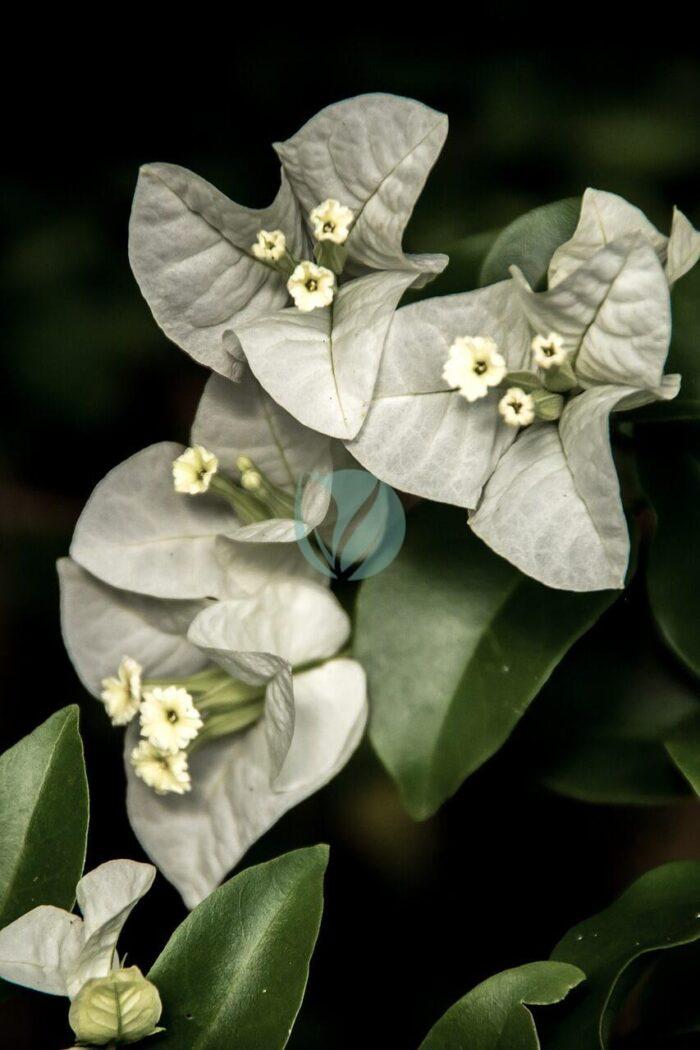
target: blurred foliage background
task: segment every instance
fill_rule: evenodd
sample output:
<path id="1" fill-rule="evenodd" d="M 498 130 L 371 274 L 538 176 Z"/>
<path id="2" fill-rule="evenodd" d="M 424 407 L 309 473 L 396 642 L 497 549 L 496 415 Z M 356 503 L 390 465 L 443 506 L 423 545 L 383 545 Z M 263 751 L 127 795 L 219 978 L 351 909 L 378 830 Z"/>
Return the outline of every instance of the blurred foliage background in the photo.
<path id="1" fill-rule="evenodd" d="M 409 95 L 450 114 L 451 134 L 410 226 L 409 249 L 444 250 L 465 235 L 499 228 L 534 205 L 581 193 L 587 185 L 622 193 L 667 231 L 674 202 L 698 224 L 700 217 L 700 66 L 690 53 L 661 54 L 629 43 L 578 52 L 553 44 L 534 51 L 495 46 L 483 26 L 466 42 L 364 39 L 323 23 L 306 42 L 265 35 L 244 47 L 221 40 L 221 53 L 192 61 L 174 47 L 147 57 L 124 50 L 117 70 L 99 56 L 62 55 L 42 84 L 41 98 L 9 116 L 18 139 L 2 165 L 2 278 L 5 303 L 2 360 L 0 633 L 2 689 L 0 748 L 4 749 L 61 705 L 81 702 L 92 797 L 89 867 L 116 856 L 142 857 L 125 817 L 120 735 L 112 733 L 99 706 L 83 693 L 61 646 L 54 560 L 67 551 L 73 524 L 93 485 L 116 463 L 154 440 L 184 440 L 206 374 L 163 337 L 142 300 L 127 264 L 127 224 L 138 165 L 163 159 L 192 168 L 241 203 L 262 206 L 273 197 L 279 174 L 269 142 L 287 137 L 325 104 L 354 94 L 377 90 Z M 434 820 L 415 825 L 401 811 L 394 789 L 367 749 L 329 789 L 289 814 L 248 856 L 251 862 L 318 840 L 332 843 L 326 914 L 304 1007 L 290 1045 L 297 1050 L 365 1045 L 414 1047 L 445 1008 L 479 980 L 507 967 L 545 956 L 570 925 L 602 907 L 636 875 L 665 859 L 700 856 L 697 820 L 691 807 L 598 807 L 549 794 L 531 774 L 544 715 L 569 690 L 566 661 L 504 751 L 480 770 Z M 63 1004 L 22 992 L 0 1006 L 1 1044 L 20 1048 L 68 1046 Z M 123 944 L 132 961 L 146 969 L 184 912 L 176 893 L 162 880 L 128 925 Z M 643 593 L 634 587 L 594 629 L 634 647 Z M 605 678 L 604 667 L 590 665 L 585 637 L 570 655 L 577 661 L 576 705 L 586 704 L 586 676 Z M 653 635 L 638 642 L 651 660 L 669 661 Z"/>

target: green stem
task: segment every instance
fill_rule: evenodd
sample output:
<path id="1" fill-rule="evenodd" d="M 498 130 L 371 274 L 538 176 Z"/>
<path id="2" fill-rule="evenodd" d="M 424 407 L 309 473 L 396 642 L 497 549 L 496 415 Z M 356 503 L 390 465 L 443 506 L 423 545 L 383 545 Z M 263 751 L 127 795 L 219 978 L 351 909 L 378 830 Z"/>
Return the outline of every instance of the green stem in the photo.
<path id="1" fill-rule="evenodd" d="M 209 666 L 204 670 L 189 677 L 150 678 L 142 682 L 143 689 L 161 687 L 175 686 L 184 688 L 193 695 L 208 692 L 216 683 L 227 682 L 231 679 L 222 669 L 216 666 Z"/>
<path id="2" fill-rule="evenodd" d="M 203 745 L 216 739 L 236 733 L 256 722 L 263 713 L 264 702 L 261 698 L 239 706 L 233 710 L 208 716 L 202 729 L 189 746 L 188 753 L 190 754 Z"/>
<path id="3" fill-rule="evenodd" d="M 269 514 L 263 503 L 254 495 L 228 479 L 216 474 L 212 479 L 210 485 L 211 489 L 229 502 L 240 521 L 244 524 L 249 524 L 269 519 Z"/>

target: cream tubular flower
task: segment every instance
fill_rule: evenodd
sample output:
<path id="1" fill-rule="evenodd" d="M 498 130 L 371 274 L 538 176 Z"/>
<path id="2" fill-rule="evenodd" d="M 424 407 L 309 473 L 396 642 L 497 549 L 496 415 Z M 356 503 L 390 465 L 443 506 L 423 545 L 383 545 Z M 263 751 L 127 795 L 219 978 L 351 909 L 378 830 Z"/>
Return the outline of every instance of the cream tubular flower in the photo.
<path id="1" fill-rule="evenodd" d="M 257 236 L 257 240 L 251 247 L 253 255 L 258 259 L 264 262 L 272 263 L 277 262 L 284 256 L 286 249 L 286 236 L 281 230 L 277 229 L 272 231 L 260 230 Z"/>
<path id="2" fill-rule="evenodd" d="M 443 368 L 443 378 L 451 387 L 456 388 L 470 403 L 488 395 L 489 388 L 499 385 L 506 373 L 506 362 L 499 352 L 496 342 L 489 337 L 474 337 L 467 336 L 457 338 L 450 347 L 449 356 Z"/>
<path id="3" fill-rule="evenodd" d="M 506 424 L 513 427 L 524 427 L 529 425 L 535 420 L 535 404 L 532 397 L 520 388 L 511 386 L 498 404 L 499 412 Z"/>
<path id="4" fill-rule="evenodd" d="M 317 308 L 328 306 L 333 300 L 335 288 L 335 276 L 331 270 L 321 267 L 310 261 L 302 261 L 296 266 L 287 283 L 287 288 L 297 308 L 302 312 L 309 312 Z"/>
<path id="5" fill-rule="evenodd" d="M 546 370 L 562 365 L 567 357 L 567 352 L 564 347 L 564 341 L 561 335 L 555 332 L 551 332 L 546 336 L 538 335 L 534 337 L 531 344 L 533 355 L 533 361 L 536 366 Z"/>
<path id="6" fill-rule="evenodd" d="M 113 725 L 120 726 L 128 724 L 139 709 L 141 698 L 141 685 L 142 667 L 136 660 L 125 656 L 121 660 L 116 677 L 108 677 L 102 680 L 102 688 L 101 697 Z"/>
<path id="7" fill-rule="evenodd" d="M 131 752 L 130 761 L 136 775 L 159 795 L 171 793 L 182 795 L 191 790 L 191 783 L 186 752 L 182 751 L 172 754 L 160 751 L 147 740 L 142 740 Z"/>
<path id="8" fill-rule="evenodd" d="M 145 692 L 140 714 L 141 734 L 159 751 L 175 754 L 186 747 L 197 735 L 203 724 L 200 714 L 194 705 L 191 696 L 184 688 L 173 686 L 157 687 Z"/>
<path id="9" fill-rule="evenodd" d="M 193 495 L 206 492 L 210 485 L 212 477 L 217 473 L 219 464 L 218 457 L 201 445 L 195 445 L 188 448 L 174 461 L 172 470 L 175 490 L 179 493 Z"/>
<path id="10" fill-rule="evenodd" d="M 336 244 L 344 244 L 349 234 L 349 227 L 355 216 L 351 209 L 341 204 L 336 200 L 331 198 L 325 200 L 310 212 L 310 220 L 313 226 L 314 237 L 319 241 L 330 241 Z"/>

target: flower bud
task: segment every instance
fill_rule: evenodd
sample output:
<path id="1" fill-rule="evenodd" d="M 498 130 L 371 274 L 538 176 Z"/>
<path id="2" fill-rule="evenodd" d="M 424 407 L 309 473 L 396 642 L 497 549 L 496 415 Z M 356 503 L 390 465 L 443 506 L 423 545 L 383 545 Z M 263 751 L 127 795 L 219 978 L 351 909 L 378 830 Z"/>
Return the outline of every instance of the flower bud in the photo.
<path id="1" fill-rule="evenodd" d="M 163 1030 L 156 1027 L 162 1011 L 162 1005 L 157 988 L 142 975 L 137 966 L 116 970 L 105 977 L 90 979 L 85 983 L 71 1004 L 69 1015 L 69 1022 L 79 1042 L 96 1046 L 102 1046 L 112 1043 L 134 1043 Z"/>

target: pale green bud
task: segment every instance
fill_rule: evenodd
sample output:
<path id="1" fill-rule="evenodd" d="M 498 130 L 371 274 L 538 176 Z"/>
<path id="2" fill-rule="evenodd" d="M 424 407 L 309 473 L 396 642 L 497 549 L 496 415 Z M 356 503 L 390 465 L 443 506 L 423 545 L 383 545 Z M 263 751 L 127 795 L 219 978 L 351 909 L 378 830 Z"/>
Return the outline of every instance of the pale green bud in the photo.
<path id="1" fill-rule="evenodd" d="M 69 1015 L 69 1022 L 79 1042 L 96 1046 L 102 1046 L 112 1043 L 125 1044 L 134 1043 L 163 1030 L 156 1027 L 162 1011 L 162 1005 L 157 988 L 143 976 L 137 966 L 115 971 L 104 977 L 87 980 L 71 1004 Z"/>
<path id="2" fill-rule="evenodd" d="M 560 417 L 563 409 L 564 402 L 563 397 L 559 394 L 542 389 L 533 392 L 531 396 L 533 400 L 535 413 L 536 418 L 545 421 L 555 421 Z"/>
<path id="3" fill-rule="evenodd" d="M 554 365 L 544 374 L 544 386 L 548 389 L 555 392 L 564 393 L 574 389 L 578 384 L 578 380 L 575 374 L 571 361 L 567 358 L 561 365 Z"/>

